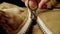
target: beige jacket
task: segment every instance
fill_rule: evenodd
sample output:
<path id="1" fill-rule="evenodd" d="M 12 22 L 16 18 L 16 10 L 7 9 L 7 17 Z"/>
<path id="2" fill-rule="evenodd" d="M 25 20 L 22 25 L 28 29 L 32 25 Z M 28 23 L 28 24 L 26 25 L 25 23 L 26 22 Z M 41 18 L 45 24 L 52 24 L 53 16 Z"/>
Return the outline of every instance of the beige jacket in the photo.
<path id="1" fill-rule="evenodd" d="M 23 11 L 22 10 L 20 10 L 21 12 L 16 13 L 12 11 L 11 13 L 7 11 L 6 15 L 4 14 L 5 16 L 7 16 L 7 17 L 11 17 L 10 20 L 8 20 L 9 21 L 8 24 L 10 24 L 10 26 L 8 26 L 5 23 L 2 23 L 3 28 L 5 29 L 8 34 L 17 34 L 17 32 L 19 32 L 20 29 L 21 29 L 22 25 L 24 25 L 23 21 L 26 19 L 26 21 L 28 16 L 25 15 L 29 15 L 27 14 L 27 11 L 24 10 L 27 10 L 26 8 L 23 9 Z M 51 12 L 49 10 L 46 10 L 46 12 L 43 12 L 38 14 L 39 17 L 41 17 L 44 20 L 44 19 L 47 19 L 46 16 L 48 17 L 48 20 L 50 19 L 50 17 L 51 17 L 51 19 L 55 20 L 53 18 L 56 17 L 55 15 L 57 15 L 58 16 L 58 14 L 60 14 L 59 12 L 57 12 L 57 11 L 60 11 L 58 10 L 54 12 L 54 10 L 51 10 Z M 17 8 L 20 8 L 20 7 L 18 7 L 16 5 L 10 4 L 9 3 L 2 3 L 2 4 L 0 4 L 0 10 L 2 10 L 2 9 L 15 8 L 18 10 Z M 31 31 L 32 31 L 31 34 L 43 34 L 43 32 L 42 29 L 39 27 L 39 25 L 37 24 L 33 26 Z M 56 0 L 54 0 L 53 1 L 52 0 L 47 3 L 49 5 L 46 7 L 51 8 L 51 6 L 56 4 Z M 60 31 L 59 31 L 60 29 L 58 30 L 57 29 L 60 27 L 56 28 L 56 30 L 58 31 L 57 33 L 56 32 L 55 30 L 53 30 L 55 34 L 60 34 Z M 15 21 L 13 19 L 12 17 L 13 15 L 16 17 L 14 19 L 15 19 Z M 52 25 L 51 26 L 54 26 L 52 22 L 51 23 Z M 16 29 L 20 25 L 20 28 Z M 55 27 L 54 28 L 51 27 L 52 29 L 54 29 Z M 46 24 L 48 21 L 46 21 Z M 60 24 L 60 21 L 59 21 L 59 24 Z M 1 22 L 0 22 L 0 25 L 1 25 Z M 12 27 L 12 28 L 9 28 L 9 27 Z M 50 16 L 53 15 L 52 17 Z M 23 23 L 22 25 L 20 24 Z M 16 21 L 17 23 L 15 23 Z M 40 11 L 37 11 L 40 12 Z M 21 23 L 18 23 L 21 22 Z M 53 3 L 53 2 L 55 2 Z M 46 15 L 46 14 L 48 14 Z M 18 16 L 18 15 L 20 15 Z M 18 21 L 18 20 L 20 20 Z M 17 24 L 19 24 L 17 25 Z M 59 25 L 57 24 L 57 25 Z M 60 5 L 60 4 L 59 4 Z M 22 8 L 21 9 L 22 9 Z M 49 11 L 49 12 L 48 11 Z M 53 12 L 52 11 L 53 11 Z M 13 12 L 13 13 L 12 13 Z M 21 13 L 22 12 L 22 13 Z M 54 13 L 53 13 L 54 12 Z M 1 14 L 1 13 L 0 13 Z M 56 14 L 55 14 L 56 13 Z M 51 14 L 51 15 L 50 15 Z M 54 15 L 55 14 L 55 15 Z M 10 16 L 9 16 L 10 15 Z M 1 16 L 0 16 L 1 17 Z M 54 17 L 53 17 L 54 16 Z M 53 17 L 53 18 L 52 17 Z M 58 18 L 59 19 L 59 18 Z M 6 26 L 5 26 L 6 25 Z M 7 26 L 7 27 L 6 27 Z M 13 29 L 13 30 L 12 30 Z"/>

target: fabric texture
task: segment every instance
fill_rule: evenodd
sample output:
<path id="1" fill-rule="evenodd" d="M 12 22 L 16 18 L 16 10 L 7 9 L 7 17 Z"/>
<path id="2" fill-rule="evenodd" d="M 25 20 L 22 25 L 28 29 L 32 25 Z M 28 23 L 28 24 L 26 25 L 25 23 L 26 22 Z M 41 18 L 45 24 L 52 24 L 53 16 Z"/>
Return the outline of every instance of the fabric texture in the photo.
<path id="1" fill-rule="evenodd" d="M 28 18 L 28 13 L 26 9 L 22 9 L 22 8 L 12 4 L 7 3 L 4 3 L 0 4 L 0 25 L 2 25 L 2 26 L 6 31 L 8 34 L 17 34 L 19 30 L 23 27 L 26 22 Z"/>

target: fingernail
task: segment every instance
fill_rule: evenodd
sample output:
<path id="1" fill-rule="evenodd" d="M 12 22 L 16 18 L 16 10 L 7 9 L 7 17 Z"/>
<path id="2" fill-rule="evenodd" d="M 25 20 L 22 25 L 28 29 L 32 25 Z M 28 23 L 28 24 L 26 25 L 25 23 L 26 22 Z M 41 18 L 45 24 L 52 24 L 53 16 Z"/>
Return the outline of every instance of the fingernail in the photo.
<path id="1" fill-rule="evenodd" d="M 44 4 L 39 5 L 39 9 L 46 9 L 47 7 L 47 3 L 42 3 Z"/>

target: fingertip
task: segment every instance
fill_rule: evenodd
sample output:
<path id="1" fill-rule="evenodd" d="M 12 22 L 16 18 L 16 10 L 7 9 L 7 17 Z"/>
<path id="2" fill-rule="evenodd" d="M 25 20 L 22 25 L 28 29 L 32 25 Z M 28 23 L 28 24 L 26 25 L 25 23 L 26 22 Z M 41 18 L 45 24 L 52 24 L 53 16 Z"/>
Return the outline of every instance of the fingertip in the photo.
<path id="1" fill-rule="evenodd" d="M 20 0 L 25 3 L 26 0 Z"/>
<path id="2" fill-rule="evenodd" d="M 38 7 L 40 8 L 38 9 L 45 9 L 47 6 L 47 1 L 42 1 L 40 2 Z"/>

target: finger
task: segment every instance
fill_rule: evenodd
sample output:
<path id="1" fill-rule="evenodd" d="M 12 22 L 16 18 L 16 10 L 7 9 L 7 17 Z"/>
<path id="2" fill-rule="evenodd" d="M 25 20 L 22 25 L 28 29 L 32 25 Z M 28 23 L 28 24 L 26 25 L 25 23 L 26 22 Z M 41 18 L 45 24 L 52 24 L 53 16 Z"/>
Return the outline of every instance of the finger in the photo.
<path id="1" fill-rule="evenodd" d="M 46 6 L 47 0 L 41 0 L 39 4 L 39 9 L 44 9 L 47 5 Z"/>
<path id="2" fill-rule="evenodd" d="M 25 3 L 27 1 L 25 0 L 20 0 Z"/>
<path id="3" fill-rule="evenodd" d="M 37 3 L 40 4 L 38 3 L 42 0 L 37 0 L 37 1 L 36 3 L 36 0 L 30 0 L 29 4 L 31 5 L 29 6 L 33 8 L 37 6 Z"/>
<path id="4" fill-rule="evenodd" d="M 29 6 L 32 8 L 36 7 L 36 1 L 35 0 L 31 0 L 30 2 L 29 0 Z"/>

